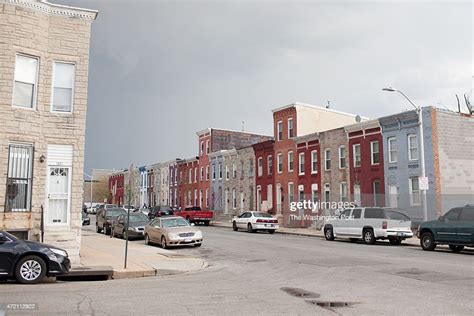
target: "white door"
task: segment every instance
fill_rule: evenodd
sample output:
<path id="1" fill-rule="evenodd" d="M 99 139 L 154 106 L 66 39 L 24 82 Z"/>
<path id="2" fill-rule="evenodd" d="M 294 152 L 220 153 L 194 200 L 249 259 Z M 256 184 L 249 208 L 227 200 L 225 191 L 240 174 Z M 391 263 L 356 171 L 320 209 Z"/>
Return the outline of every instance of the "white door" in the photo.
<path id="1" fill-rule="evenodd" d="M 262 200 L 261 189 L 259 186 L 257 189 L 257 211 L 261 211 L 261 206 Z"/>
<path id="2" fill-rule="evenodd" d="M 396 208 L 398 205 L 398 197 L 397 186 L 393 184 L 390 184 L 389 187 L 389 203 L 390 207 Z"/>
<path id="3" fill-rule="evenodd" d="M 46 220 L 47 224 L 68 224 L 68 219 L 70 200 L 70 178 L 71 168 L 67 167 L 48 167 L 48 188 L 47 199 Z"/>
<path id="4" fill-rule="evenodd" d="M 361 190 L 360 185 L 359 183 L 355 183 L 354 186 L 354 201 L 357 206 L 361 206 Z"/>

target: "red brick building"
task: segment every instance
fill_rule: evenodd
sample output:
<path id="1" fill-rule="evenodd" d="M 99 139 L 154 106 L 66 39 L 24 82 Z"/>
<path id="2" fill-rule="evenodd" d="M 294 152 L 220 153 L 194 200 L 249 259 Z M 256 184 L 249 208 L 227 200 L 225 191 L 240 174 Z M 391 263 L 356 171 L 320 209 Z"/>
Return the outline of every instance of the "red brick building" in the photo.
<path id="1" fill-rule="evenodd" d="M 275 197 L 275 181 L 274 177 L 275 173 L 274 154 L 274 140 L 269 140 L 252 145 L 255 153 L 255 181 L 256 195 L 255 210 L 260 211 L 267 211 L 270 213 L 275 214 L 275 209 L 274 205 Z"/>
<path id="2" fill-rule="evenodd" d="M 125 191 L 124 186 L 124 173 L 122 172 L 112 174 L 109 178 L 109 185 L 108 183 L 109 191 L 109 195 L 108 202 L 113 204 L 122 205 L 123 205 L 124 201 L 124 195 Z"/>
<path id="3" fill-rule="evenodd" d="M 282 218 L 282 225 L 291 227 L 301 226 L 301 222 L 290 220 L 291 216 L 295 215 L 295 211 L 290 211 L 290 203 L 297 201 L 298 195 L 298 183 L 299 179 L 298 170 L 298 159 L 295 138 L 314 133 L 341 127 L 356 122 L 354 115 L 322 107 L 301 103 L 293 103 L 273 110 L 274 129 L 275 183 L 275 196 L 276 214 L 281 214 Z"/>
<path id="4" fill-rule="evenodd" d="M 384 160 L 383 157 L 383 142 L 381 130 L 378 120 L 372 120 L 344 127 L 348 135 L 349 143 L 350 189 L 351 194 L 357 205 L 366 206 L 385 206 Z"/>
<path id="5" fill-rule="evenodd" d="M 182 160 L 178 164 L 179 179 L 178 192 L 178 201 L 179 207 L 183 208 L 184 207 L 198 205 L 199 176 L 199 161 L 198 157 Z"/>

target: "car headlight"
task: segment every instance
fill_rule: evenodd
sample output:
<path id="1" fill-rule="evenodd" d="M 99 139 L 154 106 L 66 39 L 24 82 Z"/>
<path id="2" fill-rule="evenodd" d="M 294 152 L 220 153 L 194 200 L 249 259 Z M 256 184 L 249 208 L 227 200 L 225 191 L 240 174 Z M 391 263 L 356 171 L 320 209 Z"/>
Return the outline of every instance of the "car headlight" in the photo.
<path id="1" fill-rule="evenodd" d="M 170 233 L 169 235 L 170 239 L 179 239 L 180 237 L 179 238 L 178 234 Z"/>
<path id="2" fill-rule="evenodd" d="M 196 238 L 201 239 L 202 237 L 202 233 L 200 230 L 196 232 L 195 235 Z"/>
<path id="3" fill-rule="evenodd" d="M 56 254 L 64 257 L 68 257 L 68 255 L 66 251 L 59 249 L 54 248 L 50 248 L 51 251 Z"/>

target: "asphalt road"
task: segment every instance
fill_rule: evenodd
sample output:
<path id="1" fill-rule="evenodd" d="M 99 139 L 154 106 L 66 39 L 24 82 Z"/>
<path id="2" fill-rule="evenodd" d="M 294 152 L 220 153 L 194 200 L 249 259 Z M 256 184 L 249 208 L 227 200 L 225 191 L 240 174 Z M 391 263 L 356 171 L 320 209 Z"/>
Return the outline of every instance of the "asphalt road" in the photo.
<path id="1" fill-rule="evenodd" d="M 21 315 L 71 315 L 75 314 L 114 315 L 232 315 L 240 314 L 253 315 L 382 315 L 474 315 L 474 251 L 455 254 L 445 248 L 430 253 L 413 246 L 391 246 L 383 241 L 372 246 L 341 241 L 328 242 L 320 238 L 261 233 L 251 234 L 218 227 L 202 227 L 206 241 L 201 248 L 176 248 L 177 253 L 207 258 L 211 266 L 202 272 L 146 278 L 90 282 L 61 282 L 28 286 L 11 283 L 0 284 L 0 303 L 38 303 L 38 309 Z"/>

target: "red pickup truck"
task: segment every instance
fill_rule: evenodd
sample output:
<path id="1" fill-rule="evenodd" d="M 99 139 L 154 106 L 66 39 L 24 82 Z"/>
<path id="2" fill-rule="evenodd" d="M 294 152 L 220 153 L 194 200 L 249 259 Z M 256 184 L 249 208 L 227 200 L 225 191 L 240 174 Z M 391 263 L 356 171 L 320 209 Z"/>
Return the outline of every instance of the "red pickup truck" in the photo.
<path id="1" fill-rule="evenodd" d="M 210 222 L 213 218 L 213 212 L 211 211 L 202 211 L 200 207 L 198 206 L 193 206 L 191 207 L 185 207 L 184 210 L 176 211 L 174 215 L 179 216 L 180 216 L 186 219 L 191 223 L 204 223 L 204 225 L 209 226 Z"/>

